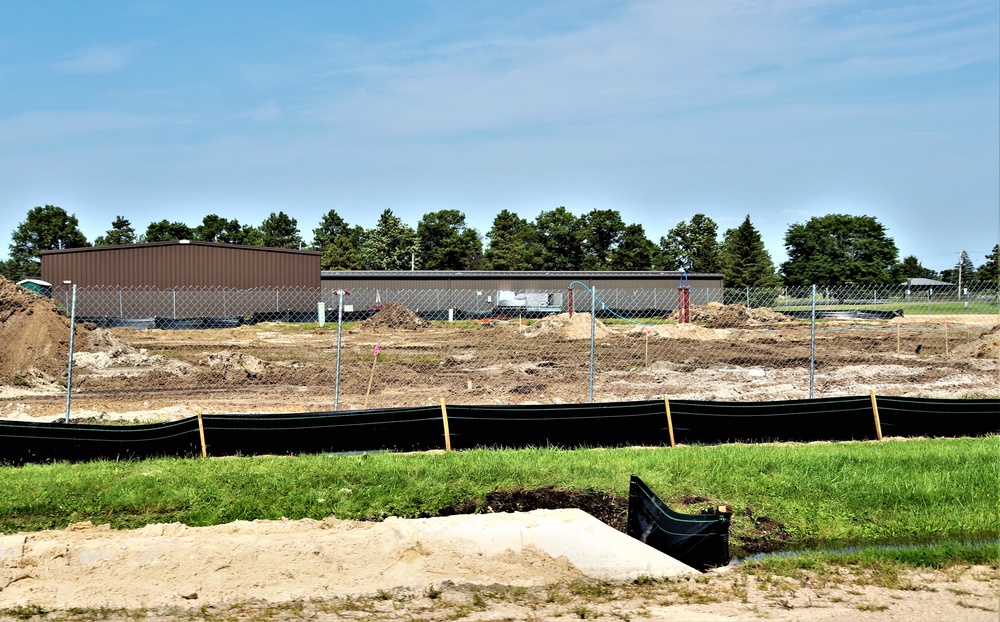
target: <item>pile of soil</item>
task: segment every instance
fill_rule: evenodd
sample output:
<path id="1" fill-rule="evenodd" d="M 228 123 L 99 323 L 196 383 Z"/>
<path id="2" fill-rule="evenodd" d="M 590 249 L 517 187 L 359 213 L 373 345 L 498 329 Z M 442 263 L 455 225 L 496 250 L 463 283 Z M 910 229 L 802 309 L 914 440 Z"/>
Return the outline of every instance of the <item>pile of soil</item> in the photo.
<path id="1" fill-rule="evenodd" d="M 26 289 L 0 275 L 0 385 L 21 384 L 29 382 L 32 377 L 64 378 L 67 370 L 69 343 L 69 321 L 51 299 Z M 86 329 L 77 333 L 77 338 L 83 337 L 82 342 L 87 341 Z"/>
<path id="2" fill-rule="evenodd" d="M 561 338 L 569 340 L 577 340 L 590 339 L 591 331 L 591 313 L 574 313 L 571 318 L 567 312 L 555 315 L 549 316 L 535 322 L 523 333 L 525 337 L 531 338 L 543 335 L 556 335 Z M 594 325 L 594 332 L 595 338 L 606 337 L 613 334 L 611 330 L 598 319 Z"/>
<path id="3" fill-rule="evenodd" d="M 981 337 L 970 342 L 959 346 L 954 349 L 954 353 L 959 356 L 966 356 L 979 359 L 991 359 L 1000 358 L 1000 325 L 997 325 L 983 333 Z"/>
<path id="4" fill-rule="evenodd" d="M 518 488 L 510 490 L 497 490 L 487 493 L 485 499 L 479 502 L 469 501 L 442 508 L 437 516 L 446 516 L 465 514 L 507 512 L 527 512 L 537 509 L 564 509 L 579 508 L 619 531 L 625 532 L 628 508 L 628 496 L 617 496 L 598 491 L 578 491 L 548 487 L 534 489 Z"/>
<path id="5" fill-rule="evenodd" d="M 690 307 L 690 321 L 712 328 L 722 328 L 746 326 L 756 326 L 782 322 L 792 322 L 796 319 L 766 307 L 750 308 L 741 303 L 727 305 L 717 302 L 711 302 L 705 305 Z M 668 317 L 672 319 L 678 319 L 677 311 L 673 311 Z"/>
<path id="6" fill-rule="evenodd" d="M 400 303 L 390 302 L 374 315 L 361 323 L 362 330 L 377 330 L 382 328 L 416 330 L 428 326 L 428 322 L 422 319 Z"/>
<path id="7" fill-rule="evenodd" d="M 649 326 L 636 326 L 629 330 L 628 334 L 635 337 L 679 339 L 688 339 L 702 341 L 727 339 L 730 335 L 729 331 L 719 328 L 708 328 L 695 324 L 662 324 Z"/>

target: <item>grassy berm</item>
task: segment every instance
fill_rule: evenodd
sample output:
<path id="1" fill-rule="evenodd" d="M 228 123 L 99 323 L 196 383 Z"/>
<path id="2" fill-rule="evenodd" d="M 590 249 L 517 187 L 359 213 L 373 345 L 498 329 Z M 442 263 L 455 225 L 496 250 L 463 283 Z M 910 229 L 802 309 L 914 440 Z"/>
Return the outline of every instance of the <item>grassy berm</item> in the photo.
<path id="1" fill-rule="evenodd" d="M 388 516 L 421 517 L 460 513 L 578 507 L 623 530 L 629 474 L 637 474 L 674 509 L 691 513 L 716 511 L 721 504 L 732 509 L 732 553 L 737 558 L 764 551 L 813 550 L 826 560 L 868 558 L 894 559 L 904 565 L 941 567 L 954 563 L 997 564 L 1000 497 L 1000 437 L 844 443 L 697 446 L 679 448 L 481 450 L 452 453 L 333 455 L 107 462 L 0 467 L 0 533 L 62 528 L 82 520 L 124 529 L 155 523 L 181 522 L 193 526 L 219 524 L 237 520 L 323 518 L 379 520 Z M 812 564 L 814 555 L 762 562 L 772 564 Z M 876 547 L 897 544 L 926 546 L 896 550 Z M 829 552 L 844 547 L 858 547 L 850 552 Z"/>

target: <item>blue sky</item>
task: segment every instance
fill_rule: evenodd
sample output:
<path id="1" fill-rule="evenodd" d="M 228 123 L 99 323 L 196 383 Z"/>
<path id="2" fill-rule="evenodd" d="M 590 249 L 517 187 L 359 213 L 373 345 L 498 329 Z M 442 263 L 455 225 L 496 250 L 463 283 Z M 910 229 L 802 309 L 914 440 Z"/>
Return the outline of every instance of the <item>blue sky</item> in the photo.
<path id="1" fill-rule="evenodd" d="M 750 216 L 777 264 L 785 258 L 783 239 L 789 225 L 832 212 L 876 216 L 904 255 L 916 255 L 929 269 L 948 269 L 965 249 L 977 266 L 1000 239 L 1000 7 L 995 0 L 904 2 L 797 0 L 692 2 L 590 1 L 515 2 L 280 2 L 84 2 L 0 0 L 0 256 L 7 257 L 11 233 L 35 205 L 55 204 L 76 215 L 89 241 L 106 231 L 117 214 L 128 218 L 138 232 L 161 218 L 195 225 L 212 213 L 258 226 L 272 211 L 292 215 L 308 241 L 323 214 L 333 208 L 350 223 L 371 228 L 386 207 L 414 227 L 426 212 L 457 208 L 484 235 L 498 212 L 507 208 L 530 220 L 560 205 L 579 215 L 594 209 L 618 209 L 626 222 L 639 222 L 653 241 L 698 212 L 714 218 L 722 232 Z"/>

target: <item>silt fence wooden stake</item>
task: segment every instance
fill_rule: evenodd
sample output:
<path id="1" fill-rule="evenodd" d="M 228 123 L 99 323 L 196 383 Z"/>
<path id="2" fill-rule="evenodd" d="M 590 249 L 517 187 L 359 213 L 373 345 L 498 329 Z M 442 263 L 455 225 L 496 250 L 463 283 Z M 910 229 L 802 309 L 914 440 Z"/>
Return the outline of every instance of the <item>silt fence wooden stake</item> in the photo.
<path id="1" fill-rule="evenodd" d="M 876 430 L 878 440 L 881 441 L 883 437 L 881 427 L 878 409 L 876 396 L 874 390 L 870 390 L 870 395 Z"/>
<path id="2" fill-rule="evenodd" d="M 445 447 L 446 451 L 451 451 L 451 443 L 449 425 L 447 415 L 446 402 L 443 396 L 440 401 L 441 405 L 441 409 L 445 439 Z"/>
<path id="3" fill-rule="evenodd" d="M 670 443 L 671 447 L 675 447 L 675 442 L 674 429 L 673 429 L 671 412 L 668 395 L 665 394 L 664 397 L 665 407 L 669 433 Z"/>
<path id="4" fill-rule="evenodd" d="M 207 457 L 207 448 L 204 429 L 202 414 L 202 409 L 199 408 L 197 411 L 197 415 L 201 447 L 202 457 Z"/>

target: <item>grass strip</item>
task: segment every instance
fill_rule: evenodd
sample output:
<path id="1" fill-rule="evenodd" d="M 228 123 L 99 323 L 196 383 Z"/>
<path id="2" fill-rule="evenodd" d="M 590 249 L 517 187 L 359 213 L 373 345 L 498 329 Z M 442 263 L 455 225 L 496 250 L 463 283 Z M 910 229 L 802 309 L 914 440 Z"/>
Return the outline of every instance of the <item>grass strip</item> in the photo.
<path id="1" fill-rule="evenodd" d="M 786 549 L 832 549 L 897 544 L 997 541 L 998 531 L 1000 436 L 986 438 L 807 444 L 691 446 L 677 448 L 486 450 L 448 453 L 333 455 L 107 462 L 0 467 L 0 533 L 62 528 L 73 522 L 109 523 L 113 528 L 134 528 L 153 523 L 180 522 L 192 526 L 220 524 L 238 520 L 301 518 L 381 519 L 390 515 L 412 517 L 437 515 L 441 507 L 484 498 L 487 493 L 499 489 L 551 487 L 626 495 L 630 473 L 640 475 L 665 501 L 695 496 L 733 507 L 733 542 L 756 529 L 762 515 L 782 524 L 787 532 Z"/>

